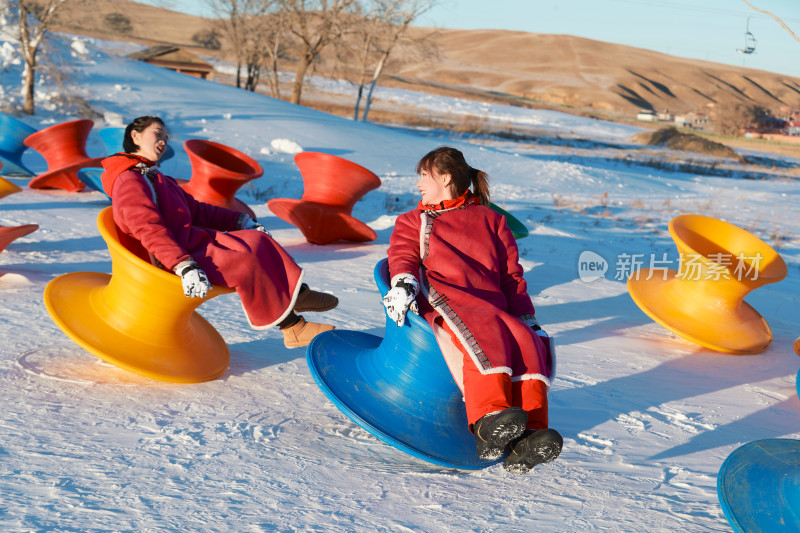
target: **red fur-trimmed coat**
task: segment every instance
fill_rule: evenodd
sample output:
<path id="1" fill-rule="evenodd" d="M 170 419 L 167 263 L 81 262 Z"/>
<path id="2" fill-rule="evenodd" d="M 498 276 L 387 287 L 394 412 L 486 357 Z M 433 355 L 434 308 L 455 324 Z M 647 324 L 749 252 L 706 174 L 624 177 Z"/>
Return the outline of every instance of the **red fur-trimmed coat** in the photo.
<path id="1" fill-rule="evenodd" d="M 192 258 L 207 275 L 211 283 L 236 289 L 251 326 L 260 329 L 276 325 L 291 312 L 302 282 L 303 272 L 286 251 L 266 233 L 253 230 L 236 230 L 241 213 L 197 201 L 182 189 L 174 179 L 159 172 L 152 172 L 144 176 L 141 170 L 135 168 L 139 161 L 128 155 L 116 154 L 103 160 L 104 173 L 101 177 L 105 191 L 111 196 L 114 220 L 120 232 L 134 238 L 170 272 L 179 262 Z"/>
<path id="2" fill-rule="evenodd" d="M 470 356 L 476 367 L 484 374 L 507 373 L 514 380 L 539 379 L 549 386 L 555 363 L 549 360 L 544 344 L 538 335 L 518 317 L 535 313 L 519 261 L 516 242 L 502 215 L 487 207 L 478 204 L 476 196 L 462 197 L 431 209 L 423 205 L 398 217 L 390 241 L 388 259 L 391 278 L 403 273 L 413 274 L 420 283 L 421 290 L 417 300 L 421 314 L 433 327 L 438 343 L 459 386 L 461 353 L 455 350 L 450 337 L 434 322 L 439 315 L 448 324 Z"/>

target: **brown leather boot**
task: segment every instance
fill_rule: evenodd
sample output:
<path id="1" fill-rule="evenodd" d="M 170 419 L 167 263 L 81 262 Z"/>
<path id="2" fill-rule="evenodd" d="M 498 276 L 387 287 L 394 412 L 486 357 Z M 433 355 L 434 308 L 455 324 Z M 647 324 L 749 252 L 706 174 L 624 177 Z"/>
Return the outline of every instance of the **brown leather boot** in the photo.
<path id="1" fill-rule="evenodd" d="M 294 348 L 307 346 L 315 336 L 323 332 L 335 329 L 334 325 L 308 322 L 301 316 L 300 321 L 288 328 L 282 330 L 284 337 L 284 345 L 288 348 Z"/>
<path id="2" fill-rule="evenodd" d="M 305 312 L 317 312 L 328 311 L 338 306 L 338 298 L 330 294 L 312 290 L 305 283 L 299 294 L 295 304 L 294 311 L 298 313 Z"/>

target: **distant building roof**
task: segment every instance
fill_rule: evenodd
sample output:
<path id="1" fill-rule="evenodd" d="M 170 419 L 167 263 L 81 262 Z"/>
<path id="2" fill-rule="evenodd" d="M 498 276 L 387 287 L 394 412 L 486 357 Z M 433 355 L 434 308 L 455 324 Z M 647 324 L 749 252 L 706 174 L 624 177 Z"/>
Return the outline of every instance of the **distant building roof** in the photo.
<path id="1" fill-rule="evenodd" d="M 213 67 L 193 54 L 173 45 L 159 45 L 151 47 L 129 54 L 129 57 L 169 69 L 175 71 L 210 80 L 213 76 Z"/>

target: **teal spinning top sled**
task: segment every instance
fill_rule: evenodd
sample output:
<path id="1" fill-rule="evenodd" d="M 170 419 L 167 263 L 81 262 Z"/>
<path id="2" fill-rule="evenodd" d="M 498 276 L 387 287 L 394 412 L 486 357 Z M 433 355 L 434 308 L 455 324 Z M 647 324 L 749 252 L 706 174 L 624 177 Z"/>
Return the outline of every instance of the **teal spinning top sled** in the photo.
<path id="1" fill-rule="evenodd" d="M 462 394 L 454 382 L 428 322 L 411 312 L 407 312 L 405 324 L 400 328 L 386 315 L 385 337 L 347 330 L 326 331 L 314 338 L 307 350 L 307 360 L 312 376 L 325 395 L 349 418 L 381 441 L 420 459 L 444 467 L 473 470 L 484 468 L 498 462 L 482 460 L 477 455 L 474 438 L 469 430 Z M 384 258 L 374 268 L 374 278 L 382 296 L 389 291 L 388 261 Z"/>
<path id="2" fill-rule="evenodd" d="M 489 207 L 506 218 L 506 224 L 511 231 L 515 239 L 520 239 L 529 235 L 529 232 L 527 228 L 522 222 L 507 211 L 501 208 L 494 203 L 490 203 Z"/>

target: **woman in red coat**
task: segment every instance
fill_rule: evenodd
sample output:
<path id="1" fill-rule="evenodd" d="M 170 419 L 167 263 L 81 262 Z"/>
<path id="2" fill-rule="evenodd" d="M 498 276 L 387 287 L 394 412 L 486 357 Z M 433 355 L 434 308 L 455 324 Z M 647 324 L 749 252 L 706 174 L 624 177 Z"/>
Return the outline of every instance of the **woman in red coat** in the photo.
<path id="1" fill-rule="evenodd" d="M 168 133 L 164 122 L 158 117 L 145 116 L 136 119 L 124 130 L 123 151 L 103 160 L 102 186 L 112 199 L 113 216 L 122 240 L 133 238 L 139 242 L 149 254 L 153 263 L 180 276 L 184 292 L 189 297 L 204 297 L 213 284 L 234 288 L 239 296 L 249 322 L 253 328 L 262 329 L 278 326 L 284 334 L 284 345 L 290 348 L 305 346 L 320 332 L 333 329 L 332 325 L 309 322 L 294 312 L 328 310 L 337 306 L 338 300 L 335 296 L 311 290 L 302 282 L 303 272 L 286 251 L 257 223 L 245 214 L 197 201 L 180 187 L 175 180 L 158 171 L 157 163 L 167 149 Z"/>
<path id="2" fill-rule="evenodd" d="M 549 338 L 537 322 L 519 261 L 516 242 L 503 217 L 489 207 L 488 176 L 467 164 L 461 152 L 451 147 L 441 147 L 426 155 L 417 165 L 421 200 L 417 208 L 398 217 L 390 241 L 388 256 L 392 287 L 383 300 L 389 316 L 402 326 L 408 309 L 423 315 L 430 323 L 453 376 L 464 394 L 468 419 L 480 458 L 497 459 L 505 453 L 504 468 L 515 473 L 524 473 L 537 464 L 554 460 L 561 451 L 562 439 L 558 432 L 548 428 L 547 389 L 554 375 L 555 363 Z"/>

